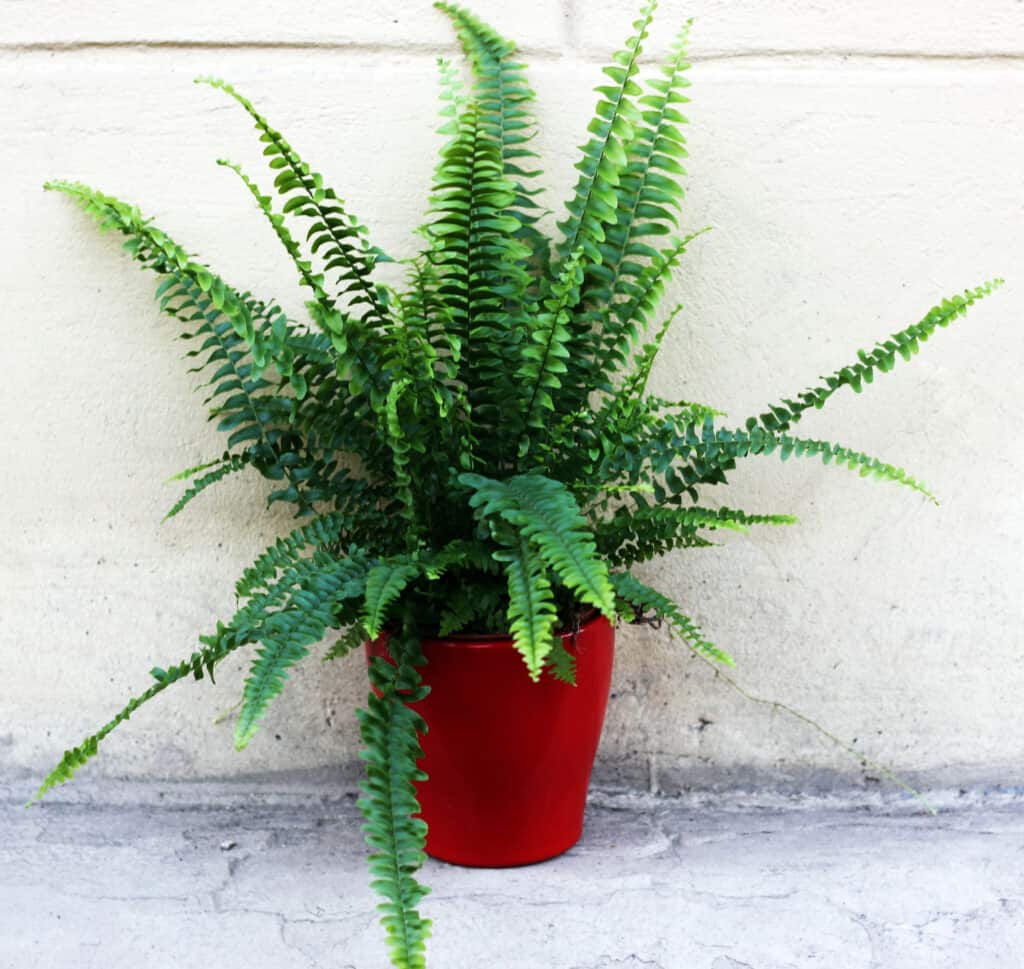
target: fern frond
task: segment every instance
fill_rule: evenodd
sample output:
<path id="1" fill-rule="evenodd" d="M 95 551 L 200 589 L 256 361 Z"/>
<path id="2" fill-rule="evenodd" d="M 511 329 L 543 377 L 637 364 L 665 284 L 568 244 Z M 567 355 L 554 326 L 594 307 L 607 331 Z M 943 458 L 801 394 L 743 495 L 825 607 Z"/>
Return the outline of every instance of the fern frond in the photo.
<path id="1" fill-rule="evenodd" d="M 327 629 L 337 625 L 336 611 L 339 600 L 356 596 L 363 591 L 363 580 L 370 581 L 361 562 L 344 559 L 339 560 L 318 552 L 308 564 L 307 572 L 292 587 L 289 574 L 277 584 L 286 587 L 286 596 L 280 609 L 263 616 L 253 635 L 261 643 L 244 685 L 242 706 L 235 728 L 235 749 L 243 749 L 254 735 L 270 703 L 282 692 L 291 668 L 307 656 L 311 646 L 323 638 Z"/>
<path id="2" fill-rule="evenodd" d="M 511 548 L 496 551 L 493 557 L 505 565 L 509 597 L 508 620 L 515 647 L 523 657 L 532 680 L 538 680 L 547 658 L 555 644 L 554 630 L 557 622 L 557 615 L 551 584 L 546 575 L 545 560 L 532 547 L 530 541 L 520 534 Z"/>
<path id="3" fill-rule="evenodd" d="M 689 101 L 681 92 L 689 83 L 684 76 L 689 67 L 686 52 L 691 22 L 686 23 L 676 38 L 669 59 L 661 68 L 662 77 L 649 80 L 646 84 L 648 92 L 638 98 L 642 118 L 634 125 L 634 136 L 627 147 L 629 161 L 620 181 L 616 222 L 606 229 L 601 264 L 591 268 L 591 287 L 586 294 L 594 303 L 609 303 L 631 295 L 632 284 L 641 274 L 643 261 L 655 256 L 654 251 L 638 240 L 666 234 L 675 226 L 684 190 L 676 179 L 685 173 L 680 161 L 686 156 L 685 141 L 679 126 L 687 121 L 676 107 Z"/>
<path id="4" fill-rule="evenodd" d="M 106 724 L 76 747 L 66 750 L 58 764 L 45 779 L 29 803 L 40 800 L 48 791 L 71 780 L 75 773 L 98 753 L 99 745 L 117 726 L 126 721 L 144 704 L 178 681 L 190 676 L 197 680 L 209 677 L 212 681 L 214 668 L 228 655 L 251 641 L 248 631 L 218 624 L 216 633 L 200 638 L 201 648 L 187 659 L 164 669 L 156 668 L 150 672 L 156 682 L 138 696 L 133 698 Z"/>
<path id="5" fill-rule="evenodd" d="M 642 118 L 634 99 L 643 92 L 633 79 L 638 70 L 638 61 L 656 5 L 653 0 L 641 7 L 640 18 L 633 25 L 633 34 L 613 57 L 615 64 L 602 69 L 613 83 L 595 89 L 601 96 L 595 108 L 595 115 L 587 128 L 593 137 L 581 148 L 583 156 L 576 166 L 580 174 L 573 197 L 567 205 L 568 218 L 557 224 L 564 237 L 555 247 L 561 260 L 567 260 L 580 248 L 589 264 L 602 262 L 601 244 L 605 238 L 605 227 L 615 222 L 618 208 L 617 188 L 628 161 L 626 146 L 633 140 L 635 124 Z"/>
<path id="6" fill-rule="evenodd" d="M 920 344 L 924 342 L 940 327 L 946 327 L 957 318 L 965 315 L 971 306 L 1003 285 L 1004 279 L 997 278 L 945 299 L 931 309 L 921 321 L 891 335 L 888 339 L 878 343 L 871 351 L 858 351 L 858 361 L 823 378 L 824 385 L 808 389 L 798 394 L 796 400 L 785 399 L 757 417 L 750 417 L 747 422 L 748 430 L 760 424 L 766 430 L 781 433 L 798 421 L 804 412 L 812 408 L 821 409 L 832 395 L 842 387 L 849 386 L 857 393 L 861 392 L 864 384 L 872 383 L 876 373 L 887 373 L 893 369 L 898 355 L 908 362 L 920 349 Z"/>
<path id="7" fill-rule="evenodd" d="M 164 483 L 170 483 L 184 480 L 195 476 L 207 470 L 217 467 L 230 459 L 231 455 L 226 451 L 222 456 L 216 459 L 188 467 L 170 476 Z"/>
<path id="8" fill-rule="evenodd" d="M 274 187 L 286 201 L 283 211 L 312 221 L 307 237 L 314 255 L 323 250 L 325 273 L 336 273 L 342 296 L 353 309 L 359 308 L 360 318 L 372 326 L 385 322 L 387 313 L 372 277 L 374 266 L 385 255 L 368 244 L 366 228 L 344 208 L 344 204 L 332 188 L 325 185 L 322 176 L 311 169 L 277 130 L 273 128 L 249 100 L 230 84 L 218 78 L 199 77 L 196 82 L 224 91 L 249 113 L 259 133 L 270 168 L 278 172 Z"/>
<path id="9" fill-rule="evenodd" d="M 529 184 L 539 171 L 522 167 L 538 156 L 526 146 L 535 135 L 534 121 L 526 107 L 535 97 L 526 79 L 525 66 L 514 59 L 516 46 L 461 6 L 439 2 L 434 5 L 451 18 L 464 51 L 469 59 L 476 80 L 474 94 L 478 107 L 481 131 L 498 145 L 504 176 L 514 185 L 515 199 L 505 210 L 521 223 L 516 235 L 531 243 L 531 249 L 547 248 L 541 234 L 531 228 L 541 212 L 533 197 L 541 190 Z"/>
<path id="10" fill-rule="evenodd" d="M 248 453 L 240 455 L 229 455 L 214 465 L 204 465 L 200 468 L 214 468 L 195 478 L 187 489 L 164 517 L 164 521 L 174 517 L 188 505 L 192 500 L 209 487 L 218 482 L 230 474 L 235 473 L 249 466 L 251 462 L 251 457 Z"/>
<path id="11" fill-rule="evenodd" d="M 729 666 L 735 665 L 733 658 L 706 639 L 698 626 L 680 610 L 676 603 L 658 591 L 640 582 L 628 573 L 612 573 L 610 579 L 624 615 L 631 621 L 640 621 L 643 612 L 652 612 L 655 618 L 667 622 L 671 631 L 681 639 L 692 650 L 702 656 Z"/>
<path id="12" fill-rule="evenodd" d="M 421 717 L 408 706 L 427 694 L 414 663 L 422 661 L 417 645 L 404 636 L 392 638 L 388 645 L 396 664 L 375 657 L 369 667 L 370 678 L 376 692 L 369 694 L 366 709 L 358 711 L 361 735 L 366 748 L 361 755 L 366 764 L 367 780 L 360 785 L 364 796 L 358 802 L 365 819 L 363 829 L 371 852 L 369 862 L 373 888 L 385 899 L 378 907 L 388 940 L 392 964 L 397 969 L 425 969 L 425 943 L 430 934 L 430 920 L 422 918 L 416 908 L 429 891 L 413 877 L 425 860 L 426 823 L 421 819 L 414 784 L 428 779 L 416 765 L 423 753 L 417 736 L 428 728 Z"/>
<path id="13" fill-rule="evenodd" d="M 290 499 L 304 508 L 304 491 L 317 483 L 318 456 L 309 452 L 294 426 L 295 403 L 275 393 L 262 371 L 272 362 L 283 372 L 297 373 L 314 361 L 278 306 L 260 302 L 236 290 L 190 255 L 132 206 L 80 183 L 47 182 L 45 188 L 66 193 L 105 229 L 114 229 L 127 238 L 124 247 L 141 266 L 164 278 L 156 293 L 162 310 L 192 328 L 181 335 L 201 344 L 187 355 L 200 360 L 193 370 L 215 371 L 207 384 L 212 388 L 205 402 L 213 405 L 210 415 L 218 421 L 217 429 L 228 434 L 228 448 L 245 444 L 255 467 L 270 480 L 288 479 L 289 488 L 272 496 L 272 500 Z"/>
<path id="14" fill-rule="evenodd" d="M 307 287 L 311 290 L 316 301 L 332 308 L 334 303 L 323 288 L 324 280 L 322 275 L 316 274 L 311 262 L 303 257 L 302 251 L 286 225 L 284 215 L 274 210 L 272 197 L 263 193 L 258 186 L 244 171 L 241 166 L 226 159 L 218 159 L 217 164 L 235 172 L 256 202 L 298 271 L 300 284 Z"/>
<path id="15" fill-rule="evenodd" d="M 787 525 L 797 523 L 795 516 L 784 514 L 751 514 L 727 507 L 712 509 L 695 506 L 681 508 L 642 505 L 637 508 L 619 507 L 611 518 L 597 523 L 593 528 L 598 552 L 614 566 L 627 566 L 636 562 L 648 560 L 676 548 L 692 546 L 701 529 L 724 529 L 742 532 L 755 525 Z"/>
<path id="16" fill-rule="evenodd" d="M 235 594 L 241 598 L 251 596 L 257 589 L 264 587 L 284 568 L 295 563 L 307 549 L 333 546 L 341 542 L 341 529 L 350 523 L 352 517 L 346 512 L 337 511 L 322 515 L 298 527 L 286 536 L 278 539 L 259 556 L 243 573 L 235 585 Z"/>
<path id="17" fill-rule="evenodd" d="M 358 621 L 342 634 L 324 655 L 322 662 L 329 662 L 346 656 L 363 645 L 369 638 L 365 629 Z"/>
<path id="18" fill-rule="evenodd" d="M 437 635 L 443 638 L 466 630 L 474 623 L 480 631 L 491 634 L 506 630 L 507 616 L 507 581 L 502 585 L 487 583 L 461 583 L 454 587 L 446 597 L 439 616 Z M 488 552 L 488 560 L 495 571 L 501 566 L 490 557 L 493 553 Z"/>
<path id="19" fill-rule="evenodd" d="M 395 494 L 401 506 L 402 514 L 406 521 L 406 544 L 410 549 L 415 548 L 419 540 L 419 523 L 412 477 L 409 472 L 409 454 L 417 446 L 411 443 L 399 415 L 399 406 L 402 395 L 409 385 L 409 380 L 401 379 L 391 385 L 387 398 L 385 414 L 385 428 L 393 459 L 393 471 L 395 486 Z M 421 441 L 418 446 L 423 446 Z"/>
<path id="20" fill-rule="evenodd" d="M 114 228 L 128 238 L 125 247 L 136 260 L 161 275 L 170 275 L 195 284 L 204 294 L 208 294 L 212 306 L 229 320 L 236 333 L 249 345 L 258 366 L 265 366 L 269 359 L 269 352 L 255 326 L 251 309 L 239 295 L 206 267 L 194 262 L 186 251 L 141 215 L 137 208 L 82 184 L 63 181 L 47 181 L 44 188 L 63 192 L 77 202 L 84 211 L 95 219 L 103 230 Z"/>
<path id="21" fill-rule="evenodd" d="M 576 657 L 564 647 L 561 637 L 556 636 L 553 648 L 547 657 L 548 661 L 545 670 L 557 680 L 571 686 L 575 686 L 577 681 L 577 664 Z"/>
<path id="22" fill-rule="evenodd" d="M 614 615 L 614 600 L 605 565 L 597 556 L 595 544 L 586 520 L 568 489 L 559 482 L 536 474 L 518 475 L 501 482 L 475 474 L 463 473 L 458 480 L 473 491 L 469 502 L 480 520 L 499 519 L 510 525 L 525 539 L 536 547 L 544 561 L 567 587 L 573 590 L 581 599 L 610 617 Z"/>
<path id="23" fill-rule="evenodd" d="M 530 448 L 530 431 L 545 428 L 545 421 L 556 408 L 554 394 L 562 386 L 562 377 L 569 371 L 566 362 L 572 357 L 568 347 L 571 336 L 567 326 L 570 307 L 579 299 L 579 288 L 582 281 L 581 255 L 577 253 L 567 261 L 552 284 L 551 293 L 543 302 L 543 309 L 529 333 L 528 340 L 519 353 L 521 361 L 517 374 L 522 402 L 522 428 L 516 450 L 517 461 L 527 456 Z"/>
<path id="24" fill-rule="evenodd" d="M 476 427 L 496 429 L 484 439 L 500 445 L 507 435 L 500 430 L 504 413 L 516 390 L 513 376 L 517 359 L 515 350 L 522 336 L 522 307 L 530 281 L 523 264 L 530 253 L 513 235 L 520 224 L 507 211 L 515 197 L 513 185 L 504 177 L 499 148 L 483 131 L 477 103 L 471 101 L 458 119 L 457 133 L 444 149 L 436 172 L 430 210 L 432 219 L 424 231 L 431 244 L 426 256 L 438 279 L 437 296 L 448 309 L 448 330 L 461 347 L 457 375 L 464 384 Z"/>
<path id="25" fill-rule="evenodd" d="M 235 730 L 235 750 L 243 750 L 257 731 L 259 722 L 264 715 L 271 701 L 281 693 L 288 677 L 288 670 L 307 656 L 310 648 L 304 637 L 300 639 L 293 638 L 289 631 L 282 630 L 282 634 L 275 638 L 268 637 L 266 642 L 258 648 L 243 690 L 243 706 Z"/>
<path id="26" fill-rule="evenodd" d="M 627 299 L 612 303 L 602 327 L 595 333 L 593 356 L 595 367 L 594 380 L 600 382 L 598 374 L 607 375 L 604 379 L 625 368 L 629 360 L 631 349 L 649 327 L 671 274 L 693 241 L 709 231 L 711 227 L 704 227 L 681 238 L 673 239 L 667 247 L 652 254 L 650 261 L 639 270 L 628 286 Z M 645 387 L 648 374 L 661 344 L 679 309 L 678 307 L 666 320 L 653 343 L 645 346 L 639 365 L 647 368 L 633 381 L 628 381 L 625 390 L 628 400 L 635 400 Z"/>
<path id="27" fill-rule="evenodd" d="M 420 573 L 420 566 L 414 563 L 406 556 L 400 556 L 383 561 L 371 568 L 366 581 L 364 616 L 362 622 L 370 639 L 374 639 L 380 635 L 387 617 L 388 610 L 412 579 Z"/>
<path id="28" fill-rule="evenodd" d="M 667 414 L 649 423 L 643 432 L 623 442 L 602 461 L 602 473 L 610 480 L 643 481 L 653 473 L 654 498 L 660 503 L 668 496 L 677 496 L 711 480 L 724 480 L 721 470 L 733 467 L 736 460 L 754 455 L 768 455 L 777 452 L 783 461 L 791 457 L 820 457 L 824 464 L 835 463 L 857 471 L 860 475 L 904 485 L 932 500 L 937 500 L 927 487 L 902 469 L 837 443 L 775 434 L 756 426 L 749 430 L 716 428 L 710 417 L 699 430 L 694 423 L 681 424 L 674 415 Z"/>

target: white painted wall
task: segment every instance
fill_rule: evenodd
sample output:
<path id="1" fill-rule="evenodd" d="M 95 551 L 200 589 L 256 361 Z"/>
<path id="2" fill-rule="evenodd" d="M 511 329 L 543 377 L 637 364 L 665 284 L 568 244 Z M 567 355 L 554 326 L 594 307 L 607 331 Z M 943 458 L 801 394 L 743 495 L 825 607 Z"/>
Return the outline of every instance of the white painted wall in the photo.
<path id="1" fill-rule="evenodd" d="M 870 754 L 927 783 L 1024 783 L 1021 449 L 1017 415 L 1024 350 L 1024 5 L 1014 0 L 917 0 L 901 3 L 667 1 L 648 50 L 663 51 L 683 18 L 694 15 L 688 225 L 718 227 L 695 250 L 668 298 L 688 305 L 658 365 L 658 390 L 716 404 L 737 418 L 853 359 L 853 351 L 921 316 L 937 297 L 1002 273 L 1010 285 L 860 399 L 844 393 L 804 423 L 808 434 L 831 436 L 914 470 L 943 498 L 938 509 L 899 489 L 815 464 L 751 462 L 738 473 L 728 503 L 799 514 L 801 527 L 727 542 L 719 549 L 677 555 L 649 568 L 739 660 L 737 679 L 752 692 L 797 706 Z M 174 325 L 156 315 L 149 281 L 67 201 L 39 191 L 44 177 L 77 178 L 135 201 L 232 279 L 302 310 L 290 269 L 235 179 L 212 163 L 224 154 L 258 171 L 258 147 L 243 114 L 219 93 L 189 84 L 195 74 L 222 74 L 246 92 L 341 191 L 387 249 L 409 255 L 436 150 L 435 56 L 455 51 L 446 20 L 426 3 L 156 3 L 0 0 L 0 168 L 5 206 L 1 229 L 4 485 L 0 507 L 0 770 L 39 771 L 146 684 L 148 668 L 189 653 L 196 633 L 230 610 L 233 578 L 288 521 L 264 515 L 258 477 L 226 484 L 169 525 L 159 520 L 177 494 L 165 477 L 220 450 L 172 340 Z M 857 765 L 795 720 L 742 699 L 658 634 L 623 632 L 601 776 L 669 788 L 751 781 L 796 787 L 858 777 Z M 95 772 L 172 777 L 222 775 L 350 765 L 357 747 L 352 708 L 366 691 L 360 666 L 304 668 L 245 755 L 233 753 L 229 726 L 213 720 L 237 698 L 242 661 L 209 686 L 182 686 L 145 709 L 109 740 Z M 476 11 L 523 44 L 536 88 L 552 208 L 566 195 L 602 63 L 628 32 L 633 3 L 477 0 Z"/>

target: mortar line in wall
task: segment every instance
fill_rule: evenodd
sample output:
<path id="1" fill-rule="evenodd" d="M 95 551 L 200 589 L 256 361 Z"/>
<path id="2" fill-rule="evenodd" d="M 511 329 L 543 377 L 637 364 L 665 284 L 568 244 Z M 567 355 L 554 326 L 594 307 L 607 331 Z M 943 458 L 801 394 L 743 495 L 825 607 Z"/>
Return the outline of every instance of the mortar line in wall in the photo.
<path id="1" fill-rule="evenodd" d="M 456 49 L 451 45 L 406 43 L 397 44 L 344 41 L 211 41 L 188 39 L 171 40 L 99 40 L 0 42 L 0 54 L 71 54 L 121 50 L 135 52 L 174 50 L 185 51 L 319 51 L 357 56 L 400 55 L 452 57 Z M 742 51 L 709 51 L 691 54 L 689 58 L 692 64 L 741 62 L 763 60 L 787 60 L 793 62 L 891 63 L 966 64 L 1024 64 L 1024 51 L 982 51 L 933 52 L 913 50 L 870 51 L 851 49 L 799 48 L 756 48 Z M 537 48 L 525 44 L 519 49 L 525 59 L 553 62 L 570 57 L 582 63 L 605 65 L 612 49 L 573 48 L 570 35 L 564 48 Z M 655 52 L 650 59 L 658 59 Z"/>

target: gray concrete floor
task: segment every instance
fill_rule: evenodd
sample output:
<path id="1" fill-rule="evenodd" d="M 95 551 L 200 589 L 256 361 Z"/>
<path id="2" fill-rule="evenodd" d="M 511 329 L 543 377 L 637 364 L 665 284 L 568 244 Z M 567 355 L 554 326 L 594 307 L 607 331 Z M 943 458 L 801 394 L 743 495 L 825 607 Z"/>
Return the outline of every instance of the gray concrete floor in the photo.
<path id="1" fill-rule="evenodd" d="M 1021 969 L 1024 965 L 1024 803 L 1017 797 L 951 799 L 937 819 L 916 813 L 905 804 L 852 806 L 838 801 L 803 802 L 666 800 L 597 794 L 582 843 L 561 859 L 529 868 L 499 871 L 460 869 L 431 861 L 424 875 L 434 890 L 423 907 L 435 923 L 429 962 L 431 969 L 865 969 Z M 364 869 L 358 817 L 352 796 L 282 785 L 108 785 L 80 781 L 41 808 L 25 812 L 17 803 L 27 785 L 0 786 L 7 799 L 0 814 L 0 965 L 5 969 L 195 969 L 387 969 Z"/>

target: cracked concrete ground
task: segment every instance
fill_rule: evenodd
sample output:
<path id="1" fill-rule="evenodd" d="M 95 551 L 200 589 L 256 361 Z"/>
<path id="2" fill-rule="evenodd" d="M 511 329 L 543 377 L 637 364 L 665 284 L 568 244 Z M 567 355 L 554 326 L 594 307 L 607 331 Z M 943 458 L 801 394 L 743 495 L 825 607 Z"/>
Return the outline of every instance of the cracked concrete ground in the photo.
<path id="1" fill-rule="evenodd" d="M 937 819 L 915 812 L 905 805 L 720 801 L 594 795 L 583 842 L 561 859 L 533 867 L 498 871 L 462 869 L 430 861 L 425 874 L 433 890 L 423 908 L 436 922 L 428 960 L 435 969 L 851 969 L 1021 969 L 1024 965 L 1024 803 L 1017 797 L 950 800 Z M 354 796 L 285 785 L 86 784 L 81 782 L 38 809 L 21 810 L 22 784 L 0 788 L 0 965 L 5 969 L 191 969 L 199 965 L 225 969 L 385 969 L 387 963 L 366 878 Z"/>

